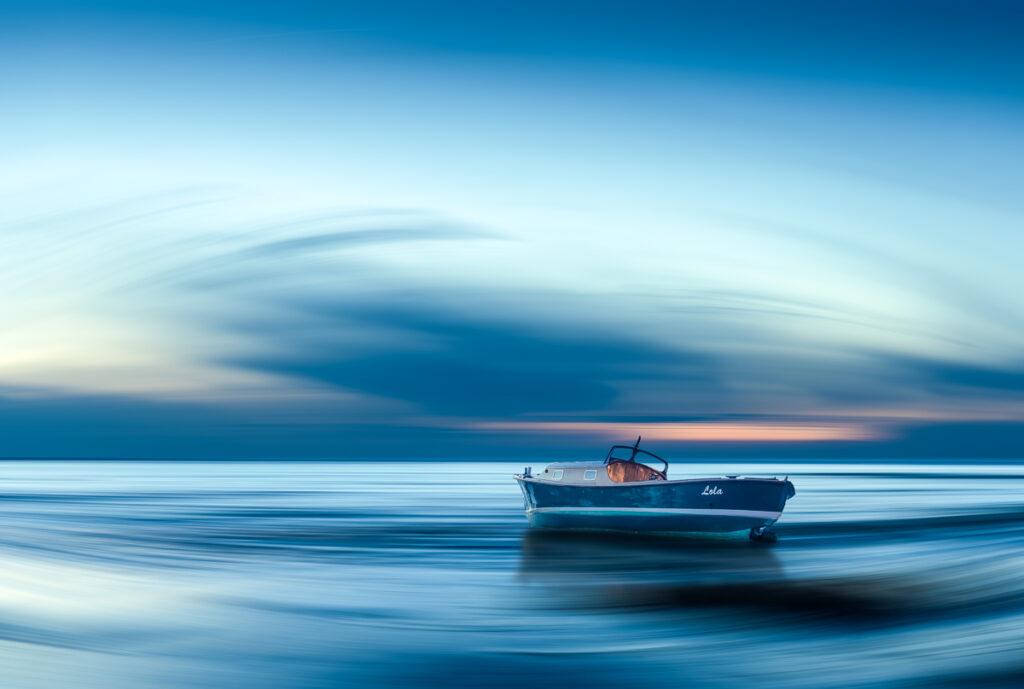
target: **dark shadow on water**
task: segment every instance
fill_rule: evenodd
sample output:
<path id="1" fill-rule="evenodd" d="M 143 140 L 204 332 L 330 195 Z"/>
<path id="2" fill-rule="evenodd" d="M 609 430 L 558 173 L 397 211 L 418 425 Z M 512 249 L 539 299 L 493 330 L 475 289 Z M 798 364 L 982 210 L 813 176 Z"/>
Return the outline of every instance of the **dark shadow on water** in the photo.
<path id="1" fill-rule="evenodd" d="M 836 574 L 815 578 L 792 579 L 788 577 L 777 552 L 780 546 L 768 547 L 740 538 L 690 538 L 606 532 L 566 532 L 531 529 L 523 535 L 519 575 L 524 582 L 543 585 L 565 609 L 622 610 L 712 610 L 744 616 L 751 615 L 766 616 L 787 624 L 810 622 L 862 626 L 884 625 L 919 617 L 934 603 L 934 595 L 918 582 L 894 577 L 855 577 Z"/>

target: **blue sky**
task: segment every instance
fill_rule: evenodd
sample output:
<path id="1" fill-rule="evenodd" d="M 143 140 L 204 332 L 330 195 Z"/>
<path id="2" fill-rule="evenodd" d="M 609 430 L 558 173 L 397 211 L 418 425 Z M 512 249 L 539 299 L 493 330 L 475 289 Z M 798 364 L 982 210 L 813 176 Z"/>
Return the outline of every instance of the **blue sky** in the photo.
<path id="1" fill-rule="evenodd" d="M 0 422 L 7 456 L 507 456 L 584 453 L 641 432 L 669 454 L 755 457 L 1016 457 L 1024 437 L 1024 313 L 1022 309 L 1024 52 L 1016 35 L 1023 16 L 1013 3 L 363 3 L 122 3 L 5 3 L 0 30 L 0 284 Z"/>

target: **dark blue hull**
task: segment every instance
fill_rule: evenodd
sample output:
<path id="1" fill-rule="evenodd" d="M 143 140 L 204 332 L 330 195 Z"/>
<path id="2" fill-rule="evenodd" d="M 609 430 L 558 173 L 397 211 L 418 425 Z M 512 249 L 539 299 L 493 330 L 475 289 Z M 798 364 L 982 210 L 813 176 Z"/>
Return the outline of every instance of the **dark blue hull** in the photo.
<path id="1" fill-rule="evenodd" d="M 575 485 L 534 478 L 515 477 L 523 492 L 527 516 L 532 526 L 554 528 L 583 528 L 662 532 L 732 532 L 771 525 L 780 517 L 786 501 L 796 493 L 790 482 L 773 479 L 730 478 L 648 482 L 611 485 Z"/>

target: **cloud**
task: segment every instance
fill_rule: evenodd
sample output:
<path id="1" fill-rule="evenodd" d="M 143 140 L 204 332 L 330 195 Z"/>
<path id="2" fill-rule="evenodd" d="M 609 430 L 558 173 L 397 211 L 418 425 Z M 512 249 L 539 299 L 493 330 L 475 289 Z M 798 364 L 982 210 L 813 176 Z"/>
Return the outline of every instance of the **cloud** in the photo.
<path id="1" fill-rule="evenodd" d="M 285 396 L 254 401 L 241 398 L 200 401 L 190 400 L 162 400 L 140 395 L 78 394 L 46 389 L 0 389 L 0 432 L 5 437 L 2 457 L 216 458 L 347 458 L 374 456 L 417 458 L 423 456 L 443 457 L 461 444 L 444 429 L 404 424 L 400 419 L 391 418 L 387 424 L 367 423 L 363 414 L 347 414 L 336 400 L 297 401 Z M 478 443 L 475 447 L 462 449 L 467 456 L 482 449 Z M 423 443 L 435 445 L 433 453 Z"/>
<path id="2" fill-rule="evenodd" d="M 293 253 L 310 253 L 372 245 L 437 240 L 461 240 L 485 237 L 484 233 L 453 227 L 380 227 L 371 229 L 347 230 L 302 236 L 264 243 L 239 251 L 241 257 L 272 257 L 276 259 L 284 258 Z"/>
<path id="3" fill-rule="evenodd" d="M 399 252 L 407 245 L 431 242 L 465 242 L 508 239 L 499 233 L 425 212 L 388 208 L 369 208 L 356 210 L 341 210 L 314 215 L 297 213 L 267 222 L 229 222 L 219 231 L 187 233 L 166 268 L 135 281 L 134 286 L 141 289 L 162 287 L 221 291 L 236 286 L 245 288 L 262 282 L 279 289 L 287 281 L 304 277 L 337 278 L 339 270 L 358 271 L 392 252 Z"/>
<path id="4" fill-rule="evenodd" d="M 1024 365 L 1012 366 L 983 366 L 951 361 L 944 361 L 927 358 L 915 358 L 898 356 L 882 357 L 887 361 L 886 365 L 897 372 L 903 379 L 905 385 L 911 385 L 942 394 L 962 394 L 971 392 L 978 393 L 1020 396 L 1024 400 Z"/>
<path id="5" fill-rule="evenodd" d="M 712 358 L 617 336 L 593 327 L 588 331 L 571 332 L 569 327 L 534 322 L 507 322 L 481 312 L 461 313 L 434 308 L 424 301 L 411 305 L 318 305 L 313 310 L 317 317 L 306 332 L 297 329 L 286 333 L 274 327 L 281 355 L 231 360 L 231 364 L 264 372 L 306 378 L 340 387 L 411 402 L 428 414 L 485 417 L 603 409 L 616 397 L 615 382 L 666 374 L 672 369 L 675 379 L 708 380 L 713 368 Z M 367 347 L 347 351 L 344 332 L 356 326 L 385 334 Z"/>

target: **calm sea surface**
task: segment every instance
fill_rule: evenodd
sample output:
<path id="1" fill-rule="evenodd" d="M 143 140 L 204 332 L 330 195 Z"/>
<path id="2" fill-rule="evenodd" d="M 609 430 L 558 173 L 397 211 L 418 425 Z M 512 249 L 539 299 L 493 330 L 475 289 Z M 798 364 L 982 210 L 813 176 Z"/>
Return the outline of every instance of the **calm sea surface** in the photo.
<path id="1" fill-rule="evenodd" d="M 18 689 L 422 687 L 808 687 L 1024 687 L 1024 466 L 790 465 L 673 465 L 673 477 L 732 474 L 789 475 L 797 490 L 778 525 L 776 546 L 751 545 L 745 537 L 661 538 L 593 533 L 573 536 L 527 529 L 519 491 L 509 476 L 523 466 L 498 463 L 256 463 L 0 462 L 0 687 Z"/>

